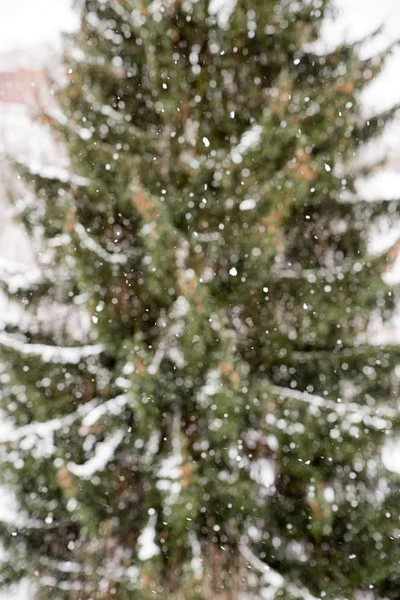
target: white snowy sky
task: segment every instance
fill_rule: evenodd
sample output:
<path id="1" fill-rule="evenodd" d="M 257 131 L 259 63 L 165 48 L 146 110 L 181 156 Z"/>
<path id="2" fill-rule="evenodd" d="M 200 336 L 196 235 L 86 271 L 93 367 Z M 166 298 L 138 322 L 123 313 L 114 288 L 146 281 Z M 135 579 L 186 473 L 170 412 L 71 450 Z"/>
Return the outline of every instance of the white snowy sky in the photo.
<path id="1" fill-rule="evenodd" d="M 76 18 L 71 8 L 72 0 L 0 0 L 0 52 L 28 48 L 43 42 L 58 43 L 60 30 L 69 31 L 76 25 Z"/>

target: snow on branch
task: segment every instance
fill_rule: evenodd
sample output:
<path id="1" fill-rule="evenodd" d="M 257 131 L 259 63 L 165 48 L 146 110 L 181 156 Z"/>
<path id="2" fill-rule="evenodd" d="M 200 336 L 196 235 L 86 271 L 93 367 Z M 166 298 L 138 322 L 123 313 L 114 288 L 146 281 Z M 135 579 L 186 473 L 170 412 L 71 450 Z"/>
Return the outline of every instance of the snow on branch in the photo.
<path id="1" fill-rule="evenodd" d="M 53 588 L 57 590 L 68 591 L 68 592 L 73 591 L 86 591 L 84 592 L 93 591 L 94 586 L 90 585 L 86 582 L 82 582 L 78 580 L 67 580 L 61 581 L 57 578 L 46 575 L 40 577 L 39 581 L 41 586 Z"/>
<path id="2" fill-rule="evenodd" d="M 96 570 L 97 574 L 105 580 L 116 582 L 128 578 L 130 582 L 136 581 L 139 576 L 139 570 L 137 566 L 133 565 L 125 566 L 124 558 L 128 549 L 118 545 L 112 555 L 109 551 L 106 560 L 97 566 Z M 48 587 L 52 587 L 68 591 L 72 590 L 77 591 L 84 591 L 91 596 L 95 590 L 93 582 L 83 581 L 79 579 L 70 580 L 70 578 L 63 581 L 58 578 L 46 576 L 41 578 L 40 582 Z M 60 573 L 78 573 L 91 574 L 90 567 L 80 565 L 78 570 L 77 563 L 70 561 L 62 561 L 52 560 L 45 556 L 42 556 L 38 558 L 44 567 L 50 566 L 52 571 L 57 571 Z"/>
<path id="3" fill-rule="evenodd" d="M 356 183 L 357 193 L 358 197 L 370 202 L 384 200 L 388 201 L 393 200 L 397 200 L 399 196 L 400 174 L 395 171 L 381 170 L 366 178 L 358 179 Z"/>
<path id="4" fill-rule="evenodd" d="M 156 528 L 157 516 L 152 514 L 149 519 L 148 524 L 146 525 L 138 539 L 138 556 L 139 560 L 144 561 L 154 557 L 160 554 L 160 549 L 155 542 L 156 538 Z"/>
<path id="5" fill-rule="evenodd" d="M 115 416 L 120 414 L 127 403 L 129 398 L 127 394 L 122 394 L 118 396 L 100 404 L 99 404 L 89 411 L 87 413 L 82 420 L 82 425 L 85 427 L 90 427 L 94 425 L 100 418 L 106 414 L 110 414 Z"/>
<path id="6" fill-rule="evenodd" d="M 238 0 L 211 0 L 209 7 L 209 15 L 216 17 L 217 23 L 222 29 L 226 29 L 228 26 L 230 17 L 235 9 Z"/>
<path id="7" fill-rule="evenodd" d="M 32 267 L 27 268 L 12 261 L 0 257 L 0 281 L 6 285 L 11 294 L 20 289 L 28 289 L 33 285 L 40 282 L 42 278 L 41 272 L 38 268 Z"/>
<path id="8" fill-rule="evenodd" d="M 34 277 L 39 278 L 41 274 L 40 269 L 33 267 L 28 268 L 20 263 L 6 258 L 0 257 L 0 269 L 6 273 L 10 275 L 17 275 L 22 273 L 29 272 L 33 278 Z"/>
<path id="9" fill-rule="evenodd" d="M 127 394 L 122 394 L 102 403 L 96 398 L 79 406 L 77 410 L 64 416 L 47 421 L 42 422 L 36 421 L 20 427 L 14 428 L 12 424 L 5 423 L 0 430 L 0 443 L 11 443 L 32 436 L 42 439 L 52 437 L 55 432 L 69 427 L 81 418 L 83 427 L 90 427 L 96 423 L 104 414 L 110 414 L 115 416 L 121 414 L 122 410 L 127 403 L 129 398 Z"/>
<path id="10" fill-rule="evenodd" d="M 211 0 L 208 11 L 211 16 L 216 18 L 218 25 L 222 29 L 227 29 L 231 16 L 237 4 L 237 0 Z"/>
<path id="11" fill-rule="evenodd" d="M 394 352 L 399 350 L 400 346 L 395 344 L 388 346 L 369 344 L 364 344 L 348 348 L 338 348 L 330 350 L 293 351 L 290 356 L 297 360 L 325 360 L 323 359 L 331 360 L 335 358 L 341 359 L 346 358 L 357 357 L 364 354 L 371 354 L 379 351 Z"/>
<path id="12" fill-rule="evenodd" d="M 378 408 L 374 408 L 366 405 L 362 405 L 355 402 L 343 403 L 339 399 L 337 402 L 321 396 L 279 386 L 273 385 L 268 388 L 272 393 L 276 394 L 283 398 L 304 402 L 316 408 L 326 409 L 334 411 L 342 415 L 350 413 L 354 413 L 368 419 L 372 417 L 371 425 L 378 429 L 384 429 L 388 426 L 386 419 L 392 419 L 398 417 L 398 410 L 386 407 L 384 411 Z"/>
<path id="13" fill-rule="evenodd" d="M 44 363 L 63 364 L 77 364 L 83 359 L 93 356 L 98 356 L 102 351 L 104 347 L 100 344 L 96 344 L 72 347 L 61 347 L 43 344 L 28 343 L 19 339 L 14 336 L 3 331 L 0 334 L 0 345 L 14 350 L 25 356 L 32 357 L 39 357 Z"/>
<path id="14" fill-rule="evenodd" d="M 62 183 L 71 183 L 81 187 L 88 185 L 91 181 L 84 177 L 79 176 L 72 173 L 68 170 L 59 166 L 51 165 L 38 165 L 40 163 L 32 162 L 28 164 L 21 163 L 23 164 L 21 165 L 27 168 L 32 176 L 36 175 L 44 179 L 55 180 L 59 181 Z"/>
<path id="15" fill-rule="evenodd" d="M 310 593 L 307 589 L 285 581 L 284 577 L 274 570 L 268 565 L 259 559 L 251 550 L 248 546 L 243 543 L 240 546 L 240 551 L 243 557 L 248 563 L 251 568 L 262 574 L 261 580 L 263 584 L 268 586 L 272 592 L 272 598 L 275 597 L 276 592 L 285 587 L 292 596 L 306 600 L 319 600 Z"/>
<path id="16" fill-rule="evenodd" d="M 358 262 L 356 268 L 352 265 L 348 267 L 340 267 L 324 268 L 312 269 L 290 268 L 280 268 L 274 270 L 273 274 L 283 279 L 307 279 L 309 283 L 313 283 L 320 279 L 325 279 L 328 277 L 342 278 L 346 273 L 359 272 L 364 267 Z M 359 264 L 361 268 L 357 268 Z"/>
<path id="17" fill-rule="evenodd" d="M 5 486 L 2 481 L 1 494 L 1 502 L 0 523 L 8 528 L 12 527 L 12 531 L 16 528 L 33 529 L 37 530 L 47 528 L 49 526 L 40 519 L 29 518 L 25 511 L 21 510 L 18 506 L 18 501 L 15 495 L 9 487 Z"/>
<path id="18" fill-rule="evenodd" d="M 82 464 L 77 464 L 73 462 L 68 463 L 68 470 L 73 474 L 83 479 L 90 479 L 96 472 L 104 470 L 109 462 L 113 457 L 116 450 L 124 438 L 124 431 L 119 430 L 102 442 L 98 443 L 95 449 L 94 455 L 86 462 Z"/>
<path id="19" fill-rule="evenodd" d="M 243 156 L 250 150 L 255 149 L 259 144 L 261 139 L 262 129 L 261 125 L 253 125 L 250 129 L 244 132 L 238 145 L 232 149 L 231 154 L 232 161 L 236 164 L 240 164 L 243 160 Z"/>
<path id="20" fill-rule="evenodd" d="M 88 235 L 85 229 L 80 223 L 75 225 L 74 229 L 79 239 L 82 244 L 82 246 L 96 254 L 100 258 L 105 262 L 112 264 L 124 264 L 127 262 L 127 258 L 124 254 L 112 253 L 108 252 L 103 248 L 92 238 Z"/>
<path id="21" fill-rule="evenodd" d="M 91 413 L 97 406 L 99 401 L 94 399 L 80 406 L 77 410 L 65 416 L 42 422 L 37 421 L 21 427 L 15 428 L 11 425 L 8 427 L 6 422 L 6 427 L 3 426 L 0 431 L 0 443 L 11 443 L 29 437 L 38 437 L 42 439 L 52 437 L 55 432 L 61 430 L 65 427 L 70 427 L 74 422 Z"/>

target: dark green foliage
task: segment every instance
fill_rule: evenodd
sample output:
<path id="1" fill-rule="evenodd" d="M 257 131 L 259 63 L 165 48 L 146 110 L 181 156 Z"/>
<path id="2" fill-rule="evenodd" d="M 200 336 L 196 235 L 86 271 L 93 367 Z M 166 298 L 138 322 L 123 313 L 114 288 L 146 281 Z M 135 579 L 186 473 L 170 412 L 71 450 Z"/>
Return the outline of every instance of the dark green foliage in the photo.
<path id="1" fill-rule="evenodd" d="M 373 219 L 397 214 L 397 203 L 367 204 L 354 197 L 354 156 L 361 144 L 377 135 L 395 110 L 366 122 L 361 117 L 358 94 L 383 66 L 383 56 L 361 62 L 356 47 L 343 45 L 325 56 L 314 54 L 310 42 L 316 39 L 328 3 L 321 0 L 238 0 L 226 25 L 208 1 L 85 0 L 82 4 L 82 29 L 66 43 L 66 81 L 57 94 L 66 120 L 52 124 L 71 156 L 71 173 L 23 173 L 37 194 L 20 214 L 29 232 L 42 234 L 46 267 L 41 279 L 16 288 L 30 318 L 20 329 L 1 333 L 2 404 L 15 428 L 4 436 L 3 479 L 16 491 L 22 518 L 0 530 L 7 551 L 3 579 L 7 583 L 27 574 L 37 582 L 39 599 L 145 599 L 163 595 L 169 599 L 260 598 L 264 588 L 273 598 L 355 598 L 371 590 L 376 597 L 398 598 L 399 566 L 397 488 L 400 480 L 384 468 L 380 454 L 387 437 L 397 429 L 398 348 L 373 346 L 367 332 L 373 318 L 389 319 L 394 305 L 392 291 L 381 281 L 388 257 L 368 257 L 368 236 Z M 46 298 L 54 305 L 46 329 L 34 315 Z M 73 316 L 84 306 L 92 324 L 77 331 Z M 57 322 L 52 315 L 68 307 L 68 314 Z M 143 538 L 153 533 L 154 540 L 143 547 Z"/>

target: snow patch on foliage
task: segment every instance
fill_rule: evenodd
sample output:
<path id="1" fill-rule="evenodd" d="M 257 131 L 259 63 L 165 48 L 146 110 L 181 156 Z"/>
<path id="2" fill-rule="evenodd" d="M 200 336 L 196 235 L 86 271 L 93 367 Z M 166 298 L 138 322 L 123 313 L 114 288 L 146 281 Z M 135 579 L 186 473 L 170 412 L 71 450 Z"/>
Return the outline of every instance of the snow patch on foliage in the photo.
<path id="1" fill-rule="evenodd" d="M 191 565 L 194 575 L 199 581 L 203 575 L 203 560 L 201 554 L 201 546 L 198 538 L 193 531 L 189 531 L 189 539 L 191 547 L 192 553 Z"/>
<path id="2" fill-rule="evenodd" d="M 28 268 L 8 259 L 0 258 L 0 280 L 6 284 L 10 292 L 13 293 L 20 289 L 29 289 L 34 284 L 40 282 L 41 278 L 41 273 L 39 269 L 32 267 Z"/>
<path id="3" fill-rule="evenodd" d="M 250 210 L 256 207 L 256 203 L 255 199 L 246 199 L 241 202 L 239 206 L 239 210 L 244 211 Z"/>
<path id="4" fill-rule="evenodd" d="M 65 183 L 69 182 L 78 186 L 87 186 L 91 181 L 87 178 L 73 174 L 67 169 L 60 166 L 50 165 L 42 165 L 36 162 L 32 162 L 24 166 L 26 166 L 29 170 L 32 176 L 36 175 L 45 179 L 56 180 Z"/>
<path id="5" fill-rule="evenodd" d="M 158 472 L 158 476 L 161 480 L 166 479 L 171 480 L 179 478 L 179 467 L 182 462 L 182 458 L 180 454 L 173 454 L 163 460 L 160 468 Z"/>
<path id="6" fill-rule="evenodd" d="M 243 557 L 248 563 L 251 568 L 257 571 L 261 574 L 261 580 L 264 585 L 267 586 L 262 592 L 262 598 L 272 600 L 276 597 L 277 590 L 283 590 L 286 588 L 290 595 L 296 598 L 300 598 L 304 600 L 317 600 L 317 598 L 310 593 L 307 588 L 301 587 L 286 581 L 284 577 L 258 558 L 245 543 L 242 543 L 240 547 L 240 551 Z"/>
<path id="7" fill-rule="evenodd" d="M 97 444 L 94 455 L 86 462 L 82 464 L 77 464 L 72 462 L 68 464 L 68 468 L 71 473 L 83 479 L 90 479 L 96 472 L 104 470 L 109 462 L 114 456 L 116 450 L 124 438 L 124 432 L 120 429 L 104 441 Z"/>
<path id="8" fill-rule="evenodd" d="M 15 495 L 12 490 L 7 487 L 1 487 L 1 509 L 0 520 L 2 523 L 13 524 L 15 525 L 21 521 L 21 515 L 17 508 L 17 501 Z"/>
<path id="9" fill-rule="evenodd" d="M 399 223 L 395 227 L 390 223 L 389 219 L 381 219 L 372 229 L 368 245 L 368 250 L 371 255 L 378 256 L 386 252 L 400 240 L 400 228 Z"/>
<path id="10" fill-rule="evenodd" d="M 186 363 L 183 353 L 177 344 L 177 340 L 184 332 L 185 325 L 184 318 L 190 313 L 190 305 L 187 299 L 183 296 L 179 296 L 175 301 L 170 310 L 167 319 L 164 314 L 159 320 L 159 327 L 165 331 L 158 345 L 151 363 L 148 368 L 148 374 L 155 375 L 158 371 L 160 366 L 165 357 L 169 358 L 178 368 L 183 368 Z"/>
<path id="11" fill-rule="evenodd" d="M 166 494 L 164 501 L 169 506 L 175 506 L 182 488 L 180 479 L 181 475 L 181 466 L 183 462 L 182 451 L 180 436 L 180 414 L 175 414 L 173 418 L 173 423 L 172 428 L 173 432 L 172 439 L 172 450 L 170 454 L 161 460 L 160 465 L 157 471 L 157 488 Z"/>
<path id="12" fill-rule="evenodd" d="M 61 347 L 42 344 L 35 344 L 28 343 L 12 335 L 2 332 L 0 334 L 0 345 L 15 350 L 24 356 L 39 357 L 43 362 L 59 364 L 78 364 L 81 360 L 89 357 L 99 355 L 102 351 L 104 347 L 100 344 L 72 347 Z"/>
<path id="13" fill-rule="evenodd" d="M 332 411 L 342 416 L 346 415 L 348 420 L 354 419 L 357 424 L 361 419 L 366 425 L 378 430 L 387 430 L 389 426 L 388 419 L 396 418 L 398 413 L 397 409 L 387 406 L 378 410 L 372 407 L 354 402 L 342 402 L 340 398 L 336 401 L 310 393 L 274 385 L 269 387 L 271 393 L 277 395 L 281 398 L 307 403 L 311 409 L 323 409 Z"/>
<path id="14" fill-rule="evenodd" d="M 93 408 L 82 420 L 82 427 L 90 427 L 99 421 L 100 418 L 107 414 L 115 416 L 119 416 L 126 405 L 128 401 L 128 397 L 126 394 L 122 394 L 103 403 Z"/>
<path id="15" fill-rule="evenodd" d="M 358 196 L 362 199 L 367 201 L 384 200 L 397 200 L 400 196 L 400 173 L 388 171 L 377 171 L 373 176 L 358 180 L 356 186 Z"/>
<path id="16" fill-rule="evenodd" d="M 17 441 L 19 450 L 32 453 L 33 457 L 37 459 L 54 455 L 56 448 L 54 441 L 54 434 L 64 429 L 68 430 L 75 422 L 91 411 L 96 405 L 98 401 L 95 399 L 82 405 L 75 411 L 63 417 L 53 419 L 49 421 L 39 422 L 34 422 L 24 426 L 18 427 L 14 427 L 13 423 L 9 420 L 4 420 L 0 432 L 0 443 L 4 443 L 13 444 Z"/>
<path id="17" fill-rule="evenodd" d="M 391 223 L 390 218 L 380 218 L 371 229 L 368 246 L 368 250 L 371 255 L 376 256 L 382 255 L 389 252 L 391 248 L 395 249 L 400 240 L 400 222 Z M 396 251 L 393 262 L 388 264 L 387 268 L 382 275 L 384 281 L 389 285 L 397 285 L 400 281 L 400 253 Z M 400 188 L 399 193 L 400 196 Z"/>
<path id="18" fill-rule="evenodd" d="M 144 561 L 154 557 L 160 554 L 160 548 L 155 544 L 156 532 L 155 527 L 157 519 L 156 515 L 152 514 L 149 519 L 148 523 L 144 529 L 138 539 L 138 556 L 140 560 Z"/>
<path id="19" fill-rule="evenodd" d="M 397 474 L 400 474 L 400 439 L 388 441 L 384 446 L 382 450 L 382 460 L 385 467 L 390 471 Z"/>
<path id="20" fill-rule="evenodd" d="M 32 582 L 27 579 L 23 579 L 19 583 L 4 589 L 4 592 L 0 592 L 0 600 L 32 600 L 35 596 L 35 590 L 33 586 Z"/>
<path id="21" fill-rule="evenodd" d="M 177 319 L 182 318 L 187 315 L 190 309 L 190 305 L 188 301 L 184 296 L 180 295 L 175 301 L 173 305 L 170 310 L 170 318 Z"/>
<path id="22" fill-rule="evenodd" d="M 273 461 L 265 458 L 261 458 L 251 463 L 250 471 L 250 475 L 253 481 L 265 487 L 270 487 L 274 484 L 275 480 L 275 466 Z"/>
<path id="23" fill-rule="evenodd" d="M 211 369 L 207 374 L 205 384 L 201 388 L 198 393 L 197 398 L 197 402 L 203 407 L 207 407 L 210 403 L 210 398 L 217 394 L 221 387 L 221 372 L 217 369 Z"/>
<path id="24" fill-rule="evenodd" d="M 223 29 L 226 29 L 228 26 L 229 20 L 237 4 L 237 0 L 211 0 L 209 6 L 209 14 L 216 17 L 218 25 Z"/>
<path id="25" fill-rule="evenodd" d="M 56 248 L 61 247 L 67 245 L 71 242 L 71 236 L 68 234 L 60 234 L 49 240 L 47 240 L 47 245 L 52 248 Z"/>
<path id="26" fill-rule="evenodd" d="M 247 131 L 243 134 L 241 139 L 239 143 L 236 147 L 232 149 L 231 154 L 232 161 L 236 164 L 242 163 L 243 159 L 243 155 L 247 153 L 248 151 L 257 147 L 260 142 L 261 136 L 263 129 L 260 125 L 253 125 L 252 128 Z"/>
<path id="27" fill-rule="evenodd" d="M 84 227 L 79 223 L 75 225 L 74 229 L 83 247 L 93 252 L 94 253 L 105 262 L 113 264 L 125 264 L 127 260 L 126 256 L 122 254 L 108 252 L 101 247 L 95 240 L 88 235 Z"/>

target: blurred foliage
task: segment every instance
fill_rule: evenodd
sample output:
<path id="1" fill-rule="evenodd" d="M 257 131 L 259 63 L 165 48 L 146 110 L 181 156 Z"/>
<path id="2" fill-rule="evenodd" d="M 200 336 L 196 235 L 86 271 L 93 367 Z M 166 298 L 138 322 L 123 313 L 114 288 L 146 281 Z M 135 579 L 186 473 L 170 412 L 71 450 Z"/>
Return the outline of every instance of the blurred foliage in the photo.
<path id="1" fill-rule="evenodd" d="M 399 566 L 397 476 L 385 469 L 381 458 L 382 446 L 398 429 L 399 348 L 374 345 L 367 333 L 373 320 L 389 321 L 395 304 L 392 290 L 382 281 L 390 256 L 368 256 L 368 240 L 373 220 L 397 215 L 398 202 L 367 203 L 353 195 L 355 178 L 364 170 L 353 163 L 360 145 L 377 136 L 396 110 L 366 120 L 360 109 L 360 92 L 380 73 L 386 55 L 360 60 L 357 46 L 341 45 L 323 56 L 312 49 L 329 5 L 325 0 L 239 0 L 216 7 L 216 2 L 188 0 L 87 0 L 79 4 L 83 21 L 79 32 L 65 41 L 65 77 L 56 90 L 64 118 L 43 115 L 70 154 L 70 173 L 18 167 L 35 194 L 18 212 L 29 233 L 42 241 L 42 276 L 11 286 L 29 318 L 1 333 L 1 403 L 14 427 L 2 437 L 2 482 L 15 490 L 19 510 L 17 519 L 1 524 L 0 532 L 6 552 L 2 574 L 4 585 L 27 575 L 36 582 L 39 599 L 97 600 L 165 597 L 173 599 L 260 598 L 265 587 L 271 598 L 317 598 L 398 597 Z M 77 326 L 73 315 L 83 307 L 91 326 Z M 49 301 L 47 326 L 37 320 L 37 310 Z M 54 307 L 68 307 L 67 318 L 54 322 Z"/>

